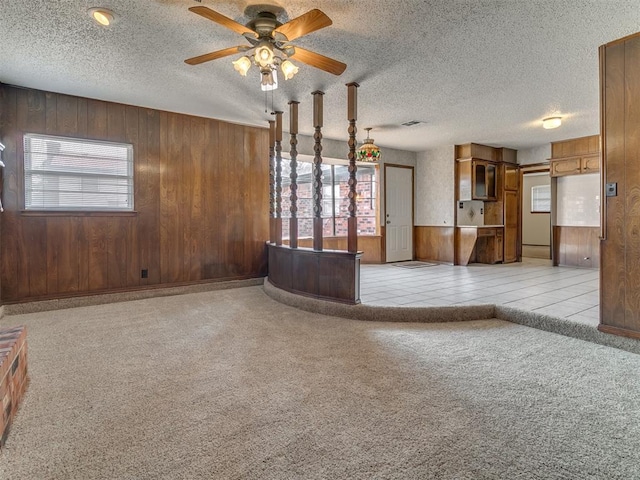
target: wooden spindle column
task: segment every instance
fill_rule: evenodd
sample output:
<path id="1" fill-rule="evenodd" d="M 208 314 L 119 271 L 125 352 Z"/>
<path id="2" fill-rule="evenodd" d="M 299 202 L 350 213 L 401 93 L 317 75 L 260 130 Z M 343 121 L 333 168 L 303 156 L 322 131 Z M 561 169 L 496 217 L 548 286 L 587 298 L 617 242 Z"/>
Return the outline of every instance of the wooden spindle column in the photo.
<path id="1" fill-rule="evenodd" d="M 298 238 L 297 197 L 297 149 L 298 117 L 298 106 L 299 102 L 295 101 L 289 101 L 290 111 L 290 144 L 291 148 L 290 153 L 290 219 L 289 232 L 290 248 L 298 248 Z"/>
<path id="2" fill-rule="evenodd" d="M 275 244 L 276 242 L 275 213 L 275 136 L 275 121 L 271 120 L 269 123 L 269 210 L 270 214 L 269 221 L 269 242 Z"/>
<path id="3" fill-rule="evenodd" d="M 275 204 L 276 208 L 275 215 L 275 245 L 282 245 L 282 117 L 283 111 L 277 111 L 276 113 L 275 132 L 275 159 L 276 163 L 275 168 Z"/>
<path id="4" fill-rule="evenodd" d="M 348 182 L 349 188 L 349 192 L 348 196 L 349 202 L 348 232 L 347 249 L 349 253 L 357 253 L 357 215 L 356 192 L 356 186 L 357 182 L 356 177 L 357 168 L 356 163 L 356 142 L 357 98 L 357 93 L 358 83 L 353 82 L 348 84 L 348 104 L 347 115 L 349 123 L 348 131 L 349 135 L 348 145 L 349 149 L 348 157 L 349 161 L 348 172 L 349 170 L 349 178 Z"/>
<path id="5" fill-rule="evenodd" d="M 313 207 L 314 211 L 313 228 L 313 249 L 317 251 L 323 250 L 323 232 L 322 209 L 322 158 L 321 154 L 322 150 L 322 135 L 321 131 L 323 124 L 323 98 L 324 92 L 320 91 L 312 91 L 313 99 L 313 123 L 315 131 L 314 134 L 314 147 L 313 176 Z"/>

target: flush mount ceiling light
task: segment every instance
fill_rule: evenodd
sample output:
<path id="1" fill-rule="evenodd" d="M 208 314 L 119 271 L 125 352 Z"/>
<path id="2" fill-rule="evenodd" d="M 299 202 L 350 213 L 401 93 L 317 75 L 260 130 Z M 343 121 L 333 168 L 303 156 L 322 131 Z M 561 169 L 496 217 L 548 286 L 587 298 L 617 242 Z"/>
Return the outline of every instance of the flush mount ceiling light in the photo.
<path id="1" fill-rule="evenodd" d="M 100 25 L 105 26 L 109 26 L 113 22 L 114 18 L 114 14 L 110 10 L 100 7 L 93 7 L 95 8 L 90 8 L 88 12 L 90 16 L 94 21 Z"/>
<path id="2" fill-rule="evenodd" d="M 561 117 L 550 117 L 543 119 L 542 124 L 544 129 L 552 129 L 556 128 L 560 126 L 562 122 Z"/>
<path id="3" fill-rule="evenodd" d="M 278 21 L 276 14 L 283 13 L 283 9 L 267 5 L 262 5 L 257 8 L 265 8 L 273 11 L 257 11 L 248 7 L 245 14 L 253 18 L 245 26 L 215 11 L 203 6 L 191 7 L 189 10 L 240 34 L 251 44 L 231 47 L 188 59 L 184 63 L 195 65 L 254 49 L 253 54 L 244 56 L 233 62 L 234 68 L 244 77 L 253 64 L 260 70 L 260 82 L 262 90 L 275 90 L 278 84 L 278 70 L 280 70 L 285 79 L 290 80 L 300 69 L 291 61 L 291 57 L 295 60 L 336 75 L 341 75 L 346 68 L 345 64 L 325 56 L 294 46 L 288 42 L 333 24 L 331 19 L 320 10 L 314 9 L 284 24 Z"/>
<path id="4" fill-rule="evenodd" d="M 356 154 L 356 160 L 362 162 L 369 162 L 371 163 L 379 161 L 381 159 L 381 155 L 380 148 L 374 144 L 374 139 L 369 138 L 370 130 L 373 129 L 369 127 L 364 129 L 367 131 L 367 137 L 362 145 L 357 149 Z"/>

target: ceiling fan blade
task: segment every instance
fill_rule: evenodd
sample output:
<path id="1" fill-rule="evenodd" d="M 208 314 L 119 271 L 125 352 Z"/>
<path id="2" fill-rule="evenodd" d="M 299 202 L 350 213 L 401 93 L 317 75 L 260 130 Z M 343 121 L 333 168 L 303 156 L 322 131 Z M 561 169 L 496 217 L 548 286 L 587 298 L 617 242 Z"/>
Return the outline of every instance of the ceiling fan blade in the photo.
<path id="1" fill-rule="evenodd" d="M 296 46 L 295 48 L 295 52 L 291 57 L 294 59 L 309 65 L 320 69 L 335 75 L 341 75 L 346 69 L 347 65 L 343 63 L 333 59 Z"/>
<path id="2" fill-rule="evenodd" d="M 232 30 L 242 35 L 249 34 L 255 38 L 259 37 L 257 33 L 251 29 L 219 13 L 204 6 L 189 7 L 189 10 L 195 13 Z"/>
<path id="3" fill-rule="evenodd" d="M 274 33 L 279 33 L 285 35 L 289 41 L 293 40 L 312 32 L 326 27 L 331 25 L 332 21 L 328 16 L 318 9 L 314 9 L 274 29 Z"/>
<path id="4" fill-rule="evenodd" d="M 248 50 L 247 46 L 236 46 L 216 51 L 195 57 L 190 58 L 184 61 L 190 65 L 195 65 L 220 58 L 232 55 L 241 52 Z"/>

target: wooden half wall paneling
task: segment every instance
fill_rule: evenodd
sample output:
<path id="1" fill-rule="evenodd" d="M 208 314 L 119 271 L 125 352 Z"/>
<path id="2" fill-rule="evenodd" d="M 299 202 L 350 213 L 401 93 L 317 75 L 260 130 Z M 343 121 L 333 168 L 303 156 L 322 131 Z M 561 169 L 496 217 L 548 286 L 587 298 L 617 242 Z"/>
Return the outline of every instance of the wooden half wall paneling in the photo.
<path id="1" fill-rule="evenodd" d="M 600 227 L 558 226 L 553 226 L 554 244 L 554 251 L 553 253 L 554 265 L 583 267 L 592 268 L 598 268 L 600 261 L 600 241 L 599 237 L 600 231 Z"/>
<path id="2" fill-rule="evenodd" d="M 277 287 L 296 294 L 348 304 L 360 304 L 360 264 L 361 254 L 344 251 L 336 251 L 330 250 L 316 251 L 305 248 L 292 248 L 269 244 L 269 282 Z"/>
<path id="3" fill-rule="evenodd" d="M 3 155 L 6 166 L 4 184 L 0 268 L 3 299 L 5 303 L 178 284 L 266 276 L 269 209 L 268 200 L 268 130 L 232 124 L 216 120 L 8 86 L 0 86 L 2 121 L 0 125 L 0 139 L 7 147 Z M 24 211 L 23 133 L 37 133 L 132 143 L 134 148 L 134 213 L 45 213 Z M 148 270 L 148 278 L 141 278 L 141 269 Z"/>
<path id="4" fill-rule="evenodd" d="M 454 264 L 454 227 L 424 226 L 414 226 L 414 256 L 417 260 L 426 261 L 433 261 L 441 263 Z"/>

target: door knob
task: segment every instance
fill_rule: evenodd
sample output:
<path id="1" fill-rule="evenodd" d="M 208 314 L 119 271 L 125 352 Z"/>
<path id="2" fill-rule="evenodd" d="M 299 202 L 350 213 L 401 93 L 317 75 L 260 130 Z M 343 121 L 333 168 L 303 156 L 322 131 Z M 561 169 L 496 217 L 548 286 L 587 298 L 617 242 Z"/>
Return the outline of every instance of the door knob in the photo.
<path id="1" fill-rule="evenodd" d="M 392 222 L 389 220 L 388 219 L 386 223 L 389 224 Z"/>

